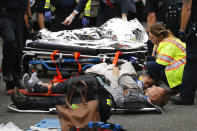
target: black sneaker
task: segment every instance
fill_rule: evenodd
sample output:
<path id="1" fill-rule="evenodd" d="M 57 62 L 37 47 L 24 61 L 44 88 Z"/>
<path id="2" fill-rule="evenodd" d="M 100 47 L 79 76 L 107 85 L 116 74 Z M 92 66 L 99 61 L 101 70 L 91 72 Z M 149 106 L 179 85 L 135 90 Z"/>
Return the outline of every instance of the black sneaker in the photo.
<path id="1" fill-rule="evenodd" d="M 30 78 L 28 74 L 26 74 L 28 73 L 24 74 L 23 79 L 23 81 L 26 91 L 30 93 L 33 92 L 33 85 L 29 82 Z"/>

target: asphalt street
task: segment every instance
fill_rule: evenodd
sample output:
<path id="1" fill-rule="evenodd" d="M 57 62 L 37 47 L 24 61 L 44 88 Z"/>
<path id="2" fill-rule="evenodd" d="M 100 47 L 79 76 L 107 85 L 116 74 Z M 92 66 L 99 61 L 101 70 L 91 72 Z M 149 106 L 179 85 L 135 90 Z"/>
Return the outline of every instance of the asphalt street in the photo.
<path id="1" fill-rule="evenodd" d="M 121 125 L 128 131 L 196 131 L 197 129 L 197 97 L 195 100 L 195 105 L 189 106 L 182 106 L 174 105 L 170 102 L 163 108 L 163 112 L 162 114 L 158 114 L 151 112 L 152 113 L 147 113 L 137 112 L 126 114 L 112 114 L 111 118 L 110 118 L 109 122 L 122 124 Z M 34 125 L 42 120 L 42 119 L 47 118 L 58 118 L 56 114 L 51 114 L 29 113 L 17 113 L 12 111 L 8 109 L 7 105 L 11 103 L 10 96 L 6 95 L 5 90 L 5 84 L 1 80 L 0 85 L 0 124 L 3 123 L 5 124 L 9 122 L 13 122 L 15 125 L 24 130 L 27 130 L 30 126 Z M 0 38 L 0 51 L 1 53 L 1 49 L 2 41 Z M 0 55 L 0 60 L 2 57 L 2 55 Z"/>

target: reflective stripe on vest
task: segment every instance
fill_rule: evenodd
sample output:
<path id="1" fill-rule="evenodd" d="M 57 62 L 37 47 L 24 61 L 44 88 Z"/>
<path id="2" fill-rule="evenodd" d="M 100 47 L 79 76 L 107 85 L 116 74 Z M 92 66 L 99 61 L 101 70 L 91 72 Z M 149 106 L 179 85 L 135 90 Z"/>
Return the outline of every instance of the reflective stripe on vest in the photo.
<path id="1" fill-rule="evenodd" d="M 184 64 L 185 64 L 186 60 L 186 55 L 185 57 L 178 60 L 174 60 L 172 57 L 165 55 L 159 54 L 159 52 L 156 53 L 159 55 L 157 55 L 159 59 L 169 63 L 173 63 L 171 64 L 167 66 L 166 65 L 165 71 L 169 71 L 179 67 L 180 66 Z M 177 47 L 185 54 L 186 54 L 185 47 L 183 45 L 176 41 L 171 39 L 164 39 L 163 43 L 164 42 L 170 42 L 175 45 L 177 46 L 175 47 Z"/>
<path id="2" fill-rule="evenodd" d="M 159 52 L 157 52 L 157 58 L 163 61 L 170 63 L 173 61 L 175 61 L 172 57 L 165 55 L 159 54 Z"/>
<path id="3" fill-rule="evenodd" d="M 179 67 L 184 64 L 186 63 L 186 57 L 177 61 L 174 61 L 171 65 L 167 66 L 166 65 L 165 71 L 169 71 Z"/>
<path id="4" fill-rule="evenodd" d="M 50 5 L 50 0 L 46 0 L 44 8 L 47 9 L 49 9 L 51 4 Z"/>
<path id="5" fill-rule="evenodd" d="M 89 0 L 86 5 L 85 9 L 84 10 L 84 15 L 90 17 L 91 7 L 91 0 Z"/>
<path id="6" fill-rule="evenodd" d="M 164 42 L 170 42 L 178 47 L 182 52 L 186 54 L 186 51 L 184 46 L 178 42 L 174 40 L 170 39 L 164 39 L 163 43 Z"/>

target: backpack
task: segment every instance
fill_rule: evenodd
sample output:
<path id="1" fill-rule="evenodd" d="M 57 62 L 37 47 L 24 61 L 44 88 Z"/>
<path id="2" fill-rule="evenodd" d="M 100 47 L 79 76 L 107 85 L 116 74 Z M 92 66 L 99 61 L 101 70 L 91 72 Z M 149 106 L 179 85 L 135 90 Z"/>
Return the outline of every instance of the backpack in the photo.
<path id="1" fill-rule="evenodd" d="M 89 121 L 88 125 L 87 125 L 83 128 L 71 127 L 69 131 L 126 131 L 120 124 L 112 123 L 96 122 L 92 122 L 94 121 L 90 122 Z"/>
<path id="2" fill-rule="evenodd" d="M 116 108 L 116 105 L 113 97 L 110 92 L 109 92 L 102 86 L 100 86 L 98 90 L 99 107 L 100 120 L 103 122 L 108 122 L 106 121 L 110 118 L 111 114 L 111 109 L 112 107 Z"/>

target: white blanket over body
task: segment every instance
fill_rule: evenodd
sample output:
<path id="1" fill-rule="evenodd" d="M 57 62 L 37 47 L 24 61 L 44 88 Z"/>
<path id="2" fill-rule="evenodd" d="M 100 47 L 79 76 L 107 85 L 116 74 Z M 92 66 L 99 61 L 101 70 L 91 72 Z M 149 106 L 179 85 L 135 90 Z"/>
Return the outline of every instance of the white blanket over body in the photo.
<path id="1" fill-rule="evenodd" d="M 72 46 L 76 46 L 92 48 L 99 49 L 134 49 L 139 48 L 145 46 L 144 42 L 145 43 L 148 39 L 148 36 L 145 31 L 143 27 L 137 19 L 134 19 L 129 21 L 125 21 L 119 18 L 114 18 L 109 20 L 100 27 L 85 28 L 72 30 L 67 30 L 55 32 L 51 32 L 45 29 L 41 30 L 40 31 L 38 35 L 40 35 L 41 39 L 36 40 L 39 42 L 46 42 L 49 44 L 60 44 Z M 33 42 L 31 41 L 27 41 L 27 45 L 29 42 Z"/>

